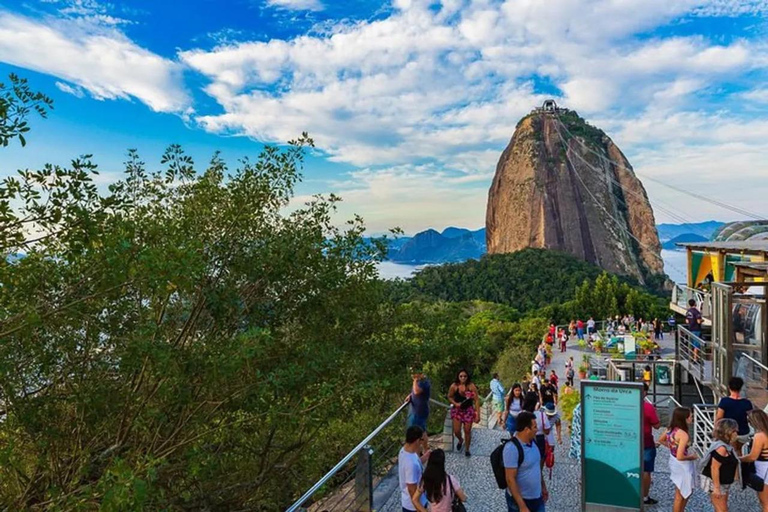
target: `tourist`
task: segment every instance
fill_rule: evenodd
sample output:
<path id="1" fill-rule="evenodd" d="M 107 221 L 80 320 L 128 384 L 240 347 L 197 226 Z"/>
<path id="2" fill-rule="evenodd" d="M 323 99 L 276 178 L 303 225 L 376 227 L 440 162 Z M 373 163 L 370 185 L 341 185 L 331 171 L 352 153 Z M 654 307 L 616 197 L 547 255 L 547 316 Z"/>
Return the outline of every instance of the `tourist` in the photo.
<path id="1" fill-rule="evenodd" d="M 552 369 L 550 375 L 549 379 L 551 384 L 555 387 L 556 393 L 558 388 L 559 382 L 559 378 L 556 373 L 555 369 Z"/>
<path id="2" fill-rule="evenodd" d="M 546 446 L 546 437 L 551 430 L 551 425 L 545 414 L 544 409 L 540 407 L 541 403 L 532 396 L 526 396 L 523 407 L 524 411 L 532 413 L 536 415 L 536 435 L 534 439 L 539 450 L 540 454 L 541 463 L 543 466 Z"/>
<path id="3" fill-rule="evenodd" d="M 548 333 L 554 338 L 556 334 L 556 327 L 555 323 L 550 323 L 549 330 L 548 328 Z"/>
<path id="4" fill-rule="evenodd" d="M 744 385 L 743 379 L 739 377 L 733 377 L 728 381 L 729 395 L 720 399 L 716 413 L 715 420 L 719 420 L 723 418 L 727 418 L 735 420 L 738 425 L 738 437 L 735 446 L 736 450 L 740 453 L 742 447 L 749 442 L 749 426 L 747 418 L 747 413 L 754 408 L 750 400 L 741 397 L 741 391 Z"/>
<path id="5" fill-rule="evenodd" d="M 566 372 L 566 386 L 573 387 L 574 385 L 575 371 L 572 364 L 570 365 L 572 366 L 567 367 Z"/>
<path id="6" fill-rule="evenodd" d="M 562 353 L 566 352 L 567 346 L 568 336 L 564 330 L 562 330 L 560 336 L 560 349 L 561 353 Z"/>
<path id="7" fill-rule="evenodd" d="M 703 319 L 701 314 L 697 307 L 694 299 L 690 299 L 688 302 L 689 307 L 686 313 L 686 322 L 688 330 L 697 337 L 701 339 L 701 335 Z"/>
<path id="8" fill-rule="evenodd" d="M 569 333 L 571 336 L 575 336 L 577 334 L 576 327 L 576 323 L 574 319 L 572 319 L 569 324 Z"/>
<path id="9" fill-rule="evenodd" d="M 562 439 L 559 426 L 561 422 L 560 417 L 555 404 L 551 403 L 548 403 L 542 408 L 550 425 L 554 424 L 557 428 L 555 429 L 557 432 L 557 440 L 558 444 L 562 444 Z M 556 440 L 555 431 L 551 428 L 546 437 L 546 445 L 549 450 L 554 451 L 555 442 Z M 545 459 L 546 457 L 547 450 L 545 450 Z"/>
<path id="10" fill-rule="evenodd" d="M 656 318 L 655 317 L 653 321 L 654 339 L 657 340 L 663 340 L 663 325 L 660 319 Z"/>
<path id="11" fill-rule="evenodd" d="M 750 453 L 739 458 L 743 462 L 754 462 L 756 475 L 764 481 L 764 489 L 757 495 L 762 508 L 762 512 L 768 512 L 768 415 L 763 411 L 758 409 L 754 409 L 748 413 L 748 419 L 749 423 L 755 430 L 755 434 Z"/>
<path id="12" fill-rule="evenodd" d="M 418 486 L 421 480 L 423 471 L 422 460 L 418 454 L 424 443 L 426 438 L 426 433 L 419 425 L 413 425 L 406 430 L 406 437 L 404 446 L 401 449 L 398 456 L 398 467 L 399 485 L 401 493 L 401 504 L 403 511 L 415 511 L 418 509 L 414 506 L 412 497 L 416 494 Z M 422 495 L 419 499 L 421 505 L 425 507 L 427 504 L 426 496 Z"/>
<path id="13" fill-rule="evenodd" d="M 504 445 L 503 456 L 507 486 L 505 494 L 508 512 L 545 512 L 545 503 L 548 498 L 548 492 L 543 476 L 540 452 L 534 443 L 537 431 L 537 422 L 534 414 L 524 411 L 518 417 L 516 428 L 516 432 L 511 440 Z"/>
<path id="14" fill-rule="evenodd" d="M 730 486 L 734 483 L 739 466 L 739 462 L 732 445 L 738 435 L 738 423 L 731 419 L 721 419 L 716 422 L 713 436 L 714 440 L 704 458 L 704 467 L 702 471 L 701 482 L 702 489 L 709 494 L 715 512 L 728 512 L 728 494 Z"/>
<path id="15" fill-rule="evenodd" d="M 541 370 L 541 366 L 538 361 L 535 359 L 531 361 L 531 376 L 537 375 L 540 370 Z M 538 358 L 538 353 L 537 356 Z"/>
<path id="16" fill-rule="evenodd" d="M 453 499 L 457 497 L 462 503 L 466 502 L 467 498 L 456 477 L 447 473 L 445 467 L 445 452 L 441 449 L 436 449 L 430 454 L 419 485 L 412 497 L 412 504 L 418 512 L 427 512 L 427 508 L 421 504 L 422 496 L 425 496 L 429 504 L 429 512 L 451 512 Z"/>
<path id="17" fill-rule="evenodd" d="M 652 375 L 651 366 L 647 364 L 644 368 L 643 373 L 643 381 L 646 387 L 646 390 L 650 387 L 652 379 Z"/>
<path id="18" fill-rule="evenodd" d="M 533 382 L 529 383 L 528 391 L 525 393 L 523 403 L 523 409 L 525 409 L 525 403 L 532 401 L 535 405 L 534 409 L 538 408 L 541 402 L 540 390 L 537 384 Z"/>
<path id="19" fill-rule="evenodd" d="M 650 497 L 650 489 L 652 482 L 652 474 L 655 469 L 655 461 L 657 453 L 656 445 L 653 435 L 653 429 L 658 429 L 661 425 L 654 405 L 647 401 L 648 385 L 645 383 L 643 391 L 643 406 L 644 410 L 643 433 L 644 450 L 643 455 L 643 476 L 642 485 L 644 504 L 649 505 L 657 504 L 657 500 Z"/>
<path id="20" fill-rule="evenodd" d="M 523 400 L 524 400 L 522 388 L 519 383 L 515 383 L 512 388 L 506 399 L 505 425 L 510 434 L 514 434 L 515 430 L 515 424 L 517 416 L 523 409 Z"/>
<path id="21" fill-rule="evenodd" d="M 502 426 L 502 416 L 504 412 L 505 391 L 503 386 L 499 379 L 498 373 L 494 373 L 493 378 L 490 383 L 490 388 L 492 395 L 493 410 L 497 415 L 497 421 L 498 425 Z"/>
<path id="22" fill-rule="evenodd" d="M 536 386 L 537 390 L 540 389 L 540 388 L 542 384 L 540 376 L 540 373 L 543 374 L 543 372 L 535 372 L 532 376 L 531 380 L 531 384 Z"/>
<path id="23" fill-rule="evenodd" d="M 587 322 L 587 333 L 591 335 L 591 334 L 596 333 L 596 324 L 594 318 L 590 316 Z"/>
<path id="24" fill-rule="evenodd" d="M 590 374 L 589 380 L 595 381 L 600 380 L 597 370 L 593 370 L 591 376 Z"/>
<path id="25" fill-rule="evenodd" d="M 550 405 L 553 412 L 550 422 L 555 424 L 559 444 L 562 444 L 561 423 L 560 418 L 556 410 L 558 395 L 558 391 L 557 386 L 552 384 L 550 379 L 545 379 L 541 389 L 542 405 L 545 408 Z"/>
<path id="26" fill-rule="evenodd" d="M 449 389 L 448 397 L 453 407 L 450 414 L 453 421 L 453 430 L 458 442 L 456 448 L 460 453 L 464 445 L 466 457 L 471 456 L 470 449 L 472 433 L 472 423 L 480 421 L 479 412 L 479 398 L 477 389 L 474 383 L 471 382 L 471 378 L 467 370 L 463 369 L 458 372 L 456 379 Z"/>
<path id="27" fill-rule="evenodd" d="M 576 324 L 577 332 L 577 338 L 580 340 L 584 340 L 584 322 L 580 319 L 578 319 Z"/>
<path id="28" fill-rule="evenodd" d="M 693 491 L 695 476 L 694 462 L 699 456 L 689 452 L 689 443 L 690 439 L 689 428 L 692 418 L 691 409 L 684 407 L 677 407 L 673 412 L 667 432 L 662 437 L 660 442 L 669 448 L 670 452 L 669 462 L 670 476 L 671 480 L 675 486 L 675 494 L 673 508 L 673 512 L 683 512 Z"/>
<path id="29" fill-rule="evenodd" d="M 429 407 L 431 388 L 430 382 L 422 372 L 414 372 L 412 375 L 412 388 L 408 399 L 410 403 L 407 424 L 408 427 L 416 425 L 420 426 L 425 432 L 427 428 L 427 422 L 430 410 Z"/>

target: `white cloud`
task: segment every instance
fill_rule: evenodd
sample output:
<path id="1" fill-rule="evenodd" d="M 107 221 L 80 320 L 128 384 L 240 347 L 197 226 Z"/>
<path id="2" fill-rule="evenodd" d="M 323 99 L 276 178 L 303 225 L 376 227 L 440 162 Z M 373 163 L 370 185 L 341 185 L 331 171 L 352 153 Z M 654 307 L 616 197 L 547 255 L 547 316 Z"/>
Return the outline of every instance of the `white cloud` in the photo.
<path id="1" fill-rule="evenodd" d="M 267 0 L 267 4 L 268 6 L 281 8 L 289 10 L 299 10 L 320 11 L 324 9 L 323 4 L 318 0 Z"/>
<path id="2" fill-rule="evenodd" d="M 51 75 L 76 85 L 98 99 L 137 99 L 157 112 L 180 112 L 189 108 L 190 100 L 183 87 L 180 65 L 136 45 L 117 29 L 104 27 L 101 22 L 90 19 L 67 20 L 47 18 L 36 20 L 0 10 L 0 61 Z"/>
<path id="3" fill-rule="evenodd" d="M 85 94 L 81 88 L 76 86 L 74 87 L 68 84 L 56 80 L 55 84 L 57 88 L 66 93 L 70 94 L 79 98 L 84 98 Z"/>

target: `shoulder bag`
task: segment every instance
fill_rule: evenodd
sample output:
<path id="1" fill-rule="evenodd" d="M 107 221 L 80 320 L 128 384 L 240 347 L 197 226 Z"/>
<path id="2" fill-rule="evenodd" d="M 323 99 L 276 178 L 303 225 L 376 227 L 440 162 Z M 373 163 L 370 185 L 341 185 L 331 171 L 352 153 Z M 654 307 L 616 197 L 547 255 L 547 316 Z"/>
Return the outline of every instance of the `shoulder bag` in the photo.
<path id="1" fill-rule="evenodd" d="M 452 498 L 451 505 L 451 512 L 467 512 L 465 506 L 458 497 L 455 493 L 450 475 L 447 475 L 447 477 L 451 493 Z"/>

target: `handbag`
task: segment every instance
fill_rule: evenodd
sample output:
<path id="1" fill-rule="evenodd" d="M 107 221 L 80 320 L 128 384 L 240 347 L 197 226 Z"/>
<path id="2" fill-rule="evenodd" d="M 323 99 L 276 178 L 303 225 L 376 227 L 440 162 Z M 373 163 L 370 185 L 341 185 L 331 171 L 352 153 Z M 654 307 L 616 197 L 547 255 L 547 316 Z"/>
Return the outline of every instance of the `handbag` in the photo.
<path id="1" fill-rule="evenodd" d="M 451 512 L 467 512 L 465 506 L 458 497 L 455 493 L 450 476 L 447 475 L 447 477 L 451 493 L 452 498 L 451 505 Z"/>
<path id="2" fill-rule="evenodd" d="M 761 478 L 756 472 L 750 474 L 747 480 L 747 486 L 759 493 L 763 491 L 765 484 L 765 478 L 768 473 L 768 468 L 765 473 Z"/>

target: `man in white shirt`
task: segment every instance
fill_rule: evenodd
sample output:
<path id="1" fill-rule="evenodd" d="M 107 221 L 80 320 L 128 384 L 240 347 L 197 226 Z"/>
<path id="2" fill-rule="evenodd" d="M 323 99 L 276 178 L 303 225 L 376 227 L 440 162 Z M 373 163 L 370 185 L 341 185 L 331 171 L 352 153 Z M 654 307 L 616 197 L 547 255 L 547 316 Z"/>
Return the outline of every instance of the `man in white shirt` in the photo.
<path id="1" fill-rule="evenodd" d="M 539 372 L 540 368 L 540 366 L 536 360 L 533 360 L 532 362 L 531 371 L 531 375 L 534 376 Z"/>
<path id="2" fill-rule="evenodd" d="M 407 428 L 405 443 L 399 452 L 398 459 L 399 485 L 401 492 L 401 504 L 404 512 L 414 512 L 417 510 L 412 501 L 412 497 L 416 492 L 417 488 L 422 476 L 423 468 L 422 460 L 419 456 L 419 450 L 426 440 L 426 432 L 419 426 L 415 425 Z M 422 506 L 427 507 L 426 493 L 422 493 L 420 500 Z M 429 455 L 425 452 L 424 457 Z"/>

